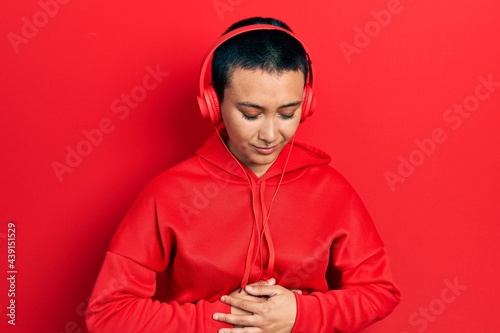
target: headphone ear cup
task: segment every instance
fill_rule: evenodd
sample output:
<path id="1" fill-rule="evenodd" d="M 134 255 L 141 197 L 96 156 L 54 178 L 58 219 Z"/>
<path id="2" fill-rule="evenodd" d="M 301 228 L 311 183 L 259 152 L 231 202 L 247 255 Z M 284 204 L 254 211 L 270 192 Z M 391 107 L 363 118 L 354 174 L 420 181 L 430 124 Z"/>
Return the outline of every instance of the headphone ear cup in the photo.
<path id="1" fill-rule="evenodd" d="M 219 124 L 222 120 L 220 112 L 220 107 L 217 95 L 213 85 L 210 84 L 205 86 L 204 90 L 201 96 L 198 96 L 198 101 L 201 113 L 203 118 L 210 120 L 213 125 Z"/>
<path id="2" fill-rule="evenodd" d="M 303 122 L 310 116 L 314 113 L 314 111 L 316 104 L 316 99 L 313 93 L 312 87 L 308 84 L 304 87 L 303 99 L 302 104 L 301 123 Z"/>

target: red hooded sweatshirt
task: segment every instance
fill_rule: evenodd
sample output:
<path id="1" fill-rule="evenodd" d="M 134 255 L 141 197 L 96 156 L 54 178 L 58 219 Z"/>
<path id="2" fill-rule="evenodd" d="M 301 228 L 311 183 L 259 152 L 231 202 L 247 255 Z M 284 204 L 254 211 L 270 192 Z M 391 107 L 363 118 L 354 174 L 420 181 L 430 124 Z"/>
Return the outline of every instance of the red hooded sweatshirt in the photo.
<path id="1" fill-rule="evenodd" d="M 387 255 L 382 242 L 361 200 L 346 180 L 329 165 L 330 157 L 318 149 L 301 143 L 288 144 L 267 172 L 259 178 L 232 156 L 218 136 L 214 135 L 193 157 L 162 173 L 144 189 L 124 218 L 112 240 L 92 294 L 87 312 L 88 332 L 110 333 L 143 332 L 169 332 L 216 333 L 218 329 L 233 326 L 211 319 L 215 312 L 230 313 L 230 307 L 218 299 L 249 283 L 274 277 L 279 285 L 289 289 L 299 289 L 304 293 L 296 294 L 297 314 L 292 333 L 355 332 L 388 315 L 399 302 L 400 292 L 392 281 Z M 161 272 L 166 272 L 166 298 L 160 301 L 151 299 L 156 289 L 156 275 Z"/>

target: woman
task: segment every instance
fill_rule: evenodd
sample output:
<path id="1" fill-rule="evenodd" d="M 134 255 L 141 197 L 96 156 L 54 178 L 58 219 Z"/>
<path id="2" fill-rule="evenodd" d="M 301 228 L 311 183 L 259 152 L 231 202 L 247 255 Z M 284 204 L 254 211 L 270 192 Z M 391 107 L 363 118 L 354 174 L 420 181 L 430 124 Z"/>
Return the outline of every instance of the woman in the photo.
<path id="1" fill-rule="evenodd" d="M 303 46 L 284 23 L 275 19 L 251 18 L 234 24 L 216 44 L 202 67 L 199 102 L 204 117 L 209 118 L 216 127 L 215 133 L 193 157 L 162 173 L 146 187 L 122 221 L 110 245 L 92 295 L 87 314 L 89 332 L 355 332 L 388 315 L 399 302 L 400 292 L 392 281 L 386 252 L 373 224 L 360 199 L 344 178 L 329 166 L 330 157 L 317 148 L 293 140 L 297 127 L 313 112 L 312 73 L 308 56 Z M 156 275 L 162 271 L 167 275 L 166 297 L 163 301 L 152 300 L 156 287 Z M 205 73 L 211 60 L 213 84 L 205 85 Z"/>

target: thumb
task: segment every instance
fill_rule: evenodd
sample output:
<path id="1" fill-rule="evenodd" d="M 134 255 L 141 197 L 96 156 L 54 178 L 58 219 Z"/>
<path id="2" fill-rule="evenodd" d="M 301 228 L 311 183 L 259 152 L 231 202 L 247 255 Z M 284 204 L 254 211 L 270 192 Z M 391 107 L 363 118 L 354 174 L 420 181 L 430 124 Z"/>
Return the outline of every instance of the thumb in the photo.
<path id="1" fill-rule="evenodd" d="M 273 278 L 271 278 L 266 281 L 260 281 L 256 283 L 245 286 L 245 290 L 248 294 L 256 296 L 271 296 L 275 294 L 276 290 L 276 280 Z"/>
<path id="2" fill-rule="evenodd" d="M 267 280 L 260 280 L 260 281 L 249 284 L 249 286 L 255 287 L 260 286 L 274 285 L 276 284 L 276 280 L 275 278 L 271 278 Z"/>

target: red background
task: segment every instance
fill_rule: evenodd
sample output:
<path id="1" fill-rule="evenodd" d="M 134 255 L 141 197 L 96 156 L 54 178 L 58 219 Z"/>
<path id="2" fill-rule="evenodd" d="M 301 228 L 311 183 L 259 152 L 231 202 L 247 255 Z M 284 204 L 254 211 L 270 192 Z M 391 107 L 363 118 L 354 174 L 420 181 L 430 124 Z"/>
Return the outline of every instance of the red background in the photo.
<path id="1" fill-rule="evenodd" d="M 478 88 L 484 100 L 473 99 L 481 77 L 500 83 L 500 3 L 496 1 L 433 1 L 429 0 L 325 1 L 300 2 L 252 0 L 184 1 L 60 1 L 59 6 L 45 6 L 50 15 L 43 13 L 43 1 L 3 1 L 0 16 L 1 151 L 0 188 L 0 326 L 2 331 L 61 333 L 85 331 L 82 315 L 110 239 L 119 221 L 142 187 L 158 173 L 191 155 L 213 131 L 208 122 L 202 120 L 196 104 L 199 65 L 208 47 L 235 20 L 255 15 L 279 17 L 289 23 L 309 49 L 316 67 L 314 89 L 319 101 L 315 115 L 300 127 L 298 137 L 322 148 L 333 156 L 333 164 L 355 186 L 371 213 L 388 248 L 395 279 L 403 291 L 403 301 L 391 316 L 365 332 L 499 332 L 500 328 L 497 311 L 500 294 L 498 256 L 500 179 L 498 175 L 500 132 L 500 86 Z M 16 326 L 7 325 L 7 222 L 15 221 L 17 228 Z M 57 176 L 53 168 L 54 161 L 66 165 L 67 148 L 88 150 L 81 161 L 74 161 L 72 169 Z M 148 67 L 167 73 L 146 96 L 138 95 Z M 111 128 L 89 148 L 84 132 L 94 130 L 107 118 Z M 391 186 L 386 178 L 387 172 L 397 175 L 401 158 L 418 164 Z M 449 108 L 465 103 L 475 110 L 451 121 Z M 121 96 L 132 92 L 142 100 L 125 114 Z M 429 144 L 434 130 L 443 132 L 440 143 Z M 348 44 L 357 51 L 347 56 L 342 50 Z M 448 283 L 462 286 L 453 294 Z M 380 11 L 389 9 L 393 12 L 390 19 Z M 416 139 L 428 145 L 419 149 Z"/>

